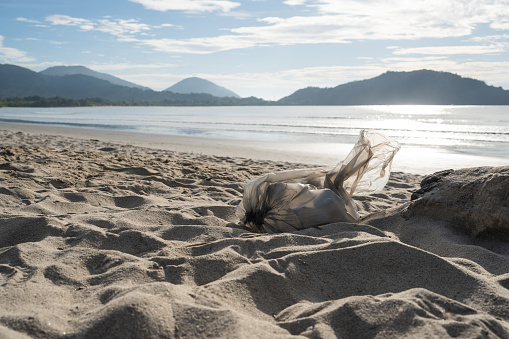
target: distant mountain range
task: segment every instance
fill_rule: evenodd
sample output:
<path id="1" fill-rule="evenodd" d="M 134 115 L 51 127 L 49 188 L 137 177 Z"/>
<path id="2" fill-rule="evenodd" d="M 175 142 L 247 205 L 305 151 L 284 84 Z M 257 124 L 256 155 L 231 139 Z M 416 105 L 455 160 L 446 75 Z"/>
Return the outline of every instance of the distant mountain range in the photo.
<path id="1" fill-rule="evenodd" d="M 74 75 L 78 74 L 85 75 L 108 81 L 113 84 L 123 86 L 142 89 L 145 90 L 150 89 L 150 88 L 135 84 L 136 83 L 129 82 L 108 74 L 104 73 L 97 72 L 83 66 L 55 66 L 39 72 L 41 74 L 53 76 L 59 76 Z"/>
<path id="2" fill-rule="evenodd" d="M 111 104 L 126 104 L 195 105 L 199 106 L 216 105 L 372 105 L 395 104 L 486 105 L 509 105 L 509 91 L 498 87 L 490 86 L 482 81 L 463 77 L 451 73 L 422 70 L 407 72 L 387 72 L 375 78 L 343 84 L 333 88 L 307 87 L 277 101 L 266 101 L 252 97 L 248 98 L 241 98 L 235 93 L 204 79 L 196 78 L 185 79 L 163 91 L 156 91 L 126 81 L 107 74 L 96 72 L 82 66 L 64 66 L 52 67 L 38 73 L 16 65 L 0 64 L 0 99 L 37 96 L 46 98 L 57 97 L 75 99 L 100 98 L 116 102 Z"/>
<path id="3" fill-rule="evenodd" d="M 193 93 L 205 93 L 210 94 L 217 97 L 230 97 L 239 98 L 241 97 L 232 91 L 225 88 L 217 85 L 207 80 L 196 77 L 190 77 L 192 78 L 187 78 L 168 88 L 164 91 L 170 91 L 176 93 L 188 94 Z"/>
<path id="4" fill-rule="evenodd" d="M 157 91 L 142 88 L 132 83 L 124 82 L 120 79 L 80 67 L 67 68 L 63 67 L 51 68 L 38 73 L 19 66 L 4 64 L 0 64 L 0 99 L 17 97 L 22 98 L 34 96 L 47 97 L 57 97 L 77 99 L 100 98 L 112 101 L 123 101 L 124 105 L 133 102 L 146 102 L 150 104 L 158 103 L 162 105 L 248 105 L 264 103 L 263 99 L 251 98 L 220 98 L 211 94 L 198 92 L 186 94 L 167 91 Z M 198 87 L 197 91 L 202 90 Z"/>
<path id="5" fill-rule="evenodd" d="M 387 72 L 375 78 L 347 83 L 333 88 L 324 88 L 310 87 L 299 90 L 287 97 L 280 99 L 277 103 L 293 105 L 379 105 L 412 104 L 461 105 L 509 105 L 509 91 L 500 87 L 488 86 L 485 82 L 469 78 L 465 78 L 451 73 L 426 70 L 408 72 Z"/>

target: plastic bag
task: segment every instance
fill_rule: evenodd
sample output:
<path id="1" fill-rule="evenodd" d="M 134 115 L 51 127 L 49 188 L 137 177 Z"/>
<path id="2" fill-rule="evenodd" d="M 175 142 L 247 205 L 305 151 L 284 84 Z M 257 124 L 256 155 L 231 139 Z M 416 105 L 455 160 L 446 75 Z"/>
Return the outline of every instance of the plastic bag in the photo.
<path id="1" fill-rule="evenodd" d="M 353 194 L 362 195 L 369 194 L 381 190 L 388 181 L 393 157 L 401 147 L 398 142 L 380 133 L 361 130 L 358 141 L 345 159 L 332 168 L 320 168 L 289 170 L 266 174 L 250 181 L 245 185 L 243 198 L 237 208 L 236 213 L 245 227 L 254 232 L 271 233 L 292 231 L 337 222 L 358 222 L 360 218 L 352 198 Z"/>

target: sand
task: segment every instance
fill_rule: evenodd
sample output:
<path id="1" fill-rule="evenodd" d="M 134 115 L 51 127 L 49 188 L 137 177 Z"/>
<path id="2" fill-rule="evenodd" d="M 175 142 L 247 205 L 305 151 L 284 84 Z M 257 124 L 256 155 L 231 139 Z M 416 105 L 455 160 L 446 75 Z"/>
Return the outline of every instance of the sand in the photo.
<path id="1" fill-rule="evenodd" d="M 55 135 L 15 131 L 11 128 L 0 133 L 0 338 L 11 338 L 403 338 L 414 337 L 509 338 L 509 266 L 508 225 L 503 222 L 486 232 L 473 233 L 466 220 L 447 217 L 452 213 L 441 212 L 441 203 L 456 212 L 470 195 L 464 190 L 488 187 L 500 197 L 499 220 L 503 221 L 509 208 L 507 186 L 508 168 L 488 169 L 483 178 L 493 184 L 468 185 L 475 177 L 472 171 L 434 177 L 433 187 L 420 186 L 422 176 L 394 171 L 384 191 L 355 199 L 364 221 L 360 224 L 337 223 L 295 232 L 269 235 L 250 233 L 242 228 L 235 214 L 236 205 L 241 201 L 244 182 L 268 172 L 286 169 L 302 168 L 305 164 L 228 156 L 219 151 L 214 155 L 136 146 L 80 135 Z M 458 201 L 434 199 L 446 188 L 458 186 Z"/>

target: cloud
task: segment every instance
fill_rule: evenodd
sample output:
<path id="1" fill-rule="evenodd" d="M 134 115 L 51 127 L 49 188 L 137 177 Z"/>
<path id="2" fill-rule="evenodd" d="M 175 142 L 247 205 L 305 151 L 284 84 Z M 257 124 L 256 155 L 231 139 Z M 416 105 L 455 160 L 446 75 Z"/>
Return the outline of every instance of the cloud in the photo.
<path id="1" fill-rule="evenodd" d="M 240 3 L 226 0 L 128 0 L 131 2 L 138 3 L 147 9 L 159 11 L 166 11 L 171 10 L 178 11 L 201 12 L 227 12 L 241 5 Z"/>
<path id="2" fill-rule="evenodd" d="M 28 19 L 23 17 L 19 17 L 15 19 L 18 20 L 16 21 L 31 23 L 38 24 L 42 23 L 36 20 Z"/>
<path id="3" fill-rule="evenodd" d="M 332 13 L 352 15 L 365 15 L 369 17 L 386 17 L 389 21 L 398 20 L 413 22 L 420 30 L 435 26 L 442 28 L 449 28 L 453 30 L 470 30 L 480 23 L 488 23 L 492 28 L 504 30 L 509 28 L 509 21 L 507 16 L 508 0 L 427 0 L 417 1 L 395 0 L 345 0 L 340 2 L 335 0 L 315 0 L 313 5 L 319 12 L 328 14 Z"/>
<path id="4" fill-rule="evenodd" d="M 490 85 L 499 86 L 505 84 L 505 89 L 509 91 L 509 85 L 508 81 L 509 75 L 509 62 L 494 62 L 474 61 L 458 65 L 457 70 L 461 75 L 470 77 L 485 81 L 487 83 Z"/>
<path id="5" fill-rule="evenodd" d="M 474 46 L 476 45 L 468 46 L 443 46 L 429 47 L 407 48 L 399 48 L 394 50 L 393 53 L 396 55 L 407 55 L 411 54 L 434 55 L 447 55 L 470 54 L 489 54 L 505 52 L 507 47 L 502 44 L 496 44 L 498 45 L 480 46 Z"/>
<path id="6" fill-rule="evenodd" d="M 340 2 L 331 0 L 286 0 L 287 5 L 305 5 L 316 12 L 308 16 L 278 17 L 265 17 L 258 19 L 259 25 L 238 27 L 231 29 L 221 35 L 181 39 L 148 37 L 146 33 L 153 29 L 172 26 L 168 24 L 157 26 L 150 26 L 133 19 L 127 20 L 117 20 L 109 18 L 98 20 L 91 20 L 61 15 L 53 15 L 46 18 L 53 25 L 75 26 L 84 31 L 98 31 L 113 35 L 126 42 L 134 42 L 141 46 L 148 46 L 157 51 L 176 54 L 207 54 L 231 50 L 265 46 L 276 46 L 307 44 L 340 44 L 366 40 L 415 40 L 425 38 L 445 38 L 470 36 L 478 24 L 489 24 L 495 27 L 504 27 L 509 24 L 502 11 L 509 4 L 509 0 L 425 0 L 416 2 L 404 0 L 345 0 Z M 231 1 L 197 0 L 129 0 L 141 4 L 147 8 L 159 10 L 219 11 L 225 14 L 233 14 L 231 10 L 241 4 Z M 422 48 L 418 49 L 396 49 L 395 54 L 476 54 L 491 53 L 504 47 L 491 45 L 483 47 L 475 47 L 469 52 L 467 47 L 448 47 L 439 53 L 439 49 Z"/>
<path id="7" fill-rule="evenodd" d="M 294 17 L 289 19 L 267 18 L 260 20 L 262 22 L 269 22 L 267 26 L 245 27 L 231 29 L 232 34 L 221 35 L 213 37 L 182 39 L 181 40 L 165 38 L 161 39 L 152 39 L 138 40 L 139 44 L 150 46 L 158 51 L 174 53 L 208 54 L 223 51 L 261 46 L 303 44 L 326 43 L 349 43 L 347 36 L 357 35 L 355 31 L 348 28 L 340 35 L 335 28 L 335 22 L 334 18 L 320 17 Z"/>
<path id="8" fill-rule="evenodd" d="M 111 19 L 107 18 L 96 20 L 91 20 L 80 18 L 71 17 L 66 15 L 52 15 L 45 18 L 53 25 L 74 26 L 84 31 L 97 31 L 106 33 L 120 38 L 127 39 L 132 38 L 134 34 L 150 31 L 152 27 L 148 25 L 141 23 L 133 19 Z"/>
<path id="9" fill-rule="evenodd" d="M 308 44 L 335 44 L 366 40 L 414 40 L 426 38 L 440 38 L 463 37 L 470 36 L 479 24 L 488 24 L 499 29 L 509 26 L 509 21 L 499 13 L 509 5 L 509 0 L 425 0 L 416 2 L 404 0 L 367 0 L 361 1 L 347 0 L 339 2 L 335 0 L 288 0 L 284 2 L 289 5 L 303 5 L 315 9 L 315 13 L 309 16 L 277 17 L 266 17 L 258 19 L 260 25 L 239 27 L 230 29 L 228 34 L 210 37 L 199 37 L 187 39 L 151 39 L 137 42 L 144 45 L 152 46 L 155 50 L 171 53 L 188 53 L 203 54 L 236 49 L 262 46 Z M 478 54 L 496 50 L 496 46 L 474 48 L 470 54 Z M 450 48 L 446 52 L 453 54 L 467 53 L 467 48 Z M 412 53 L 425 53 L 415 49 Z M 399 53 L 406 53 L 403 49 Z"/>
<path id="10" fill-rule="evenodd" d="M 255 16 L 253 13 L 246 11 L 231 11 L 227 12 L 223 12 L 218 14 L 219 16 L 224 17 L 235 18 L 233 19 L 242 20 L 249 19 Z"/>
<path id="11" fill-rule="evenodd" d="M 65 15 L 51 15 L 47 17 L 46 16 L 46 21 L 48 21 L 53 25 L 77 26 L 80 27 L 84 26 L 88 28 L 88 27 L 92 26 L 93 28 L 93 22 L 89 20 L 80 18 L 75 18 Z"/>
<path id="12" fill-rule="evenodd" d="M 14 48 L 4 47 L 3 44 L 4 37 L 0 35 L 0 62 L 7 63 L 22 63 L 31 62 L 35 60 L 35 59 L 26 55 L 26 52 Z"/>
<path id="13" fill-rule="evenodd" d="M 240 36 L 226 35 L 208 38 L 194 38 L 181 40 L 165 38 L 161 39 L 155 39 L 135 40 L 138 44 L 152 47 L 155 50 L 160 52 L 175 53 L 206 54 L 235 49 L 252 47 L 256 45 L 251 41 Z"/>
<path id="14" fill-rule="evenodd" d="M 304 5 L 307 1 L 308 0 L 287 0 L 282 2 L 287 5 L 294 6 Z"/>
<path id="15" fill-rule="evenodd" d="M 103 19 L 98 21 L 98 25 L 96 30 L 116 36 L 121 37 L 128 35 L 140 33 L 151 30 L 151 27 L 148 25 L 140 23 L 133 19 L 125 20 L 121 19 L 117 20 L 111 20 Z"/>
<path id="16" fill-rule="evenodd" d="M 501 35 L 489 35 L 483 36 L 473 37 L 470 39 L 471 41 L 482 42 L 487 42 L 491 43 L 496 42 L 502 40 L 509 40 L 509 34 L 503 34 Z"/>
<path id="17" fill-rule="evenodd" d="M 54 41 L 49 41 L 50 44 L 57 45 L 63 45 L 68 44 L 68 42 Z"/>
<path id="18" fill-rule="evenodd" d="M 500 21 L 498 20 L 492 23 L 491 26 L 492 28 L 500 30 L 509 30 L 509 20 L 506 19 L 506 21 Z"/>

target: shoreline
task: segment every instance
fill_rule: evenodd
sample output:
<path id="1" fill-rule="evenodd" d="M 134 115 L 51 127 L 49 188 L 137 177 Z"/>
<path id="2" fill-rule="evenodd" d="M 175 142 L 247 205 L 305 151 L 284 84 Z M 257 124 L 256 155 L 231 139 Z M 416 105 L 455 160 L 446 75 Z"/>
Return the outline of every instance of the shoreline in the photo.
<path id="1" fill-rule="evenodd" d="M 340 161 L 344 159 L 354 144 L 324 143 L 276 143 L 264 141 L 254 141 L 155 134 L 121 131 L 44 125 L 8 123 L 0 123 L 0 130 L 70 137 L 85 140 L 93 139 L 106 142 L 180 152 L 226 157 L 237 157 L 258 160 L 295 163 L 312 166 L 334 166 Z M 392 170 L 414 174 L 427 175 L 441 170 L 485 166 L 504 166 L 509 165 L 508 159 L 457 152 L 438 147 L 434 148 L 403 145 L 394 160 Z"/>
<path id="2" fill-rule="evenodd" d="M 213 156 L 248 158 L 258 160 L 267 160 L 281 162 L 287 162 L 307 164 L 317 166 L 334 165 L 341 159 L 324 153 L 314 153 L 310 150 L 302 149 L 298 152 L 288 143 L 275 144 L 270 142 L 258 141 L 257 142 L 240 140 L 207 138 L 134 132 L 55 126 L 6 123 L 0 123 L 0 130 L 7 130 L 11 132 L 21 132 L 61 136 L 87 140 L 95 139 L 103 142 L 165 150 Z M 353 146 L 344 145 L 343 153 L 347 153 Z"/>

